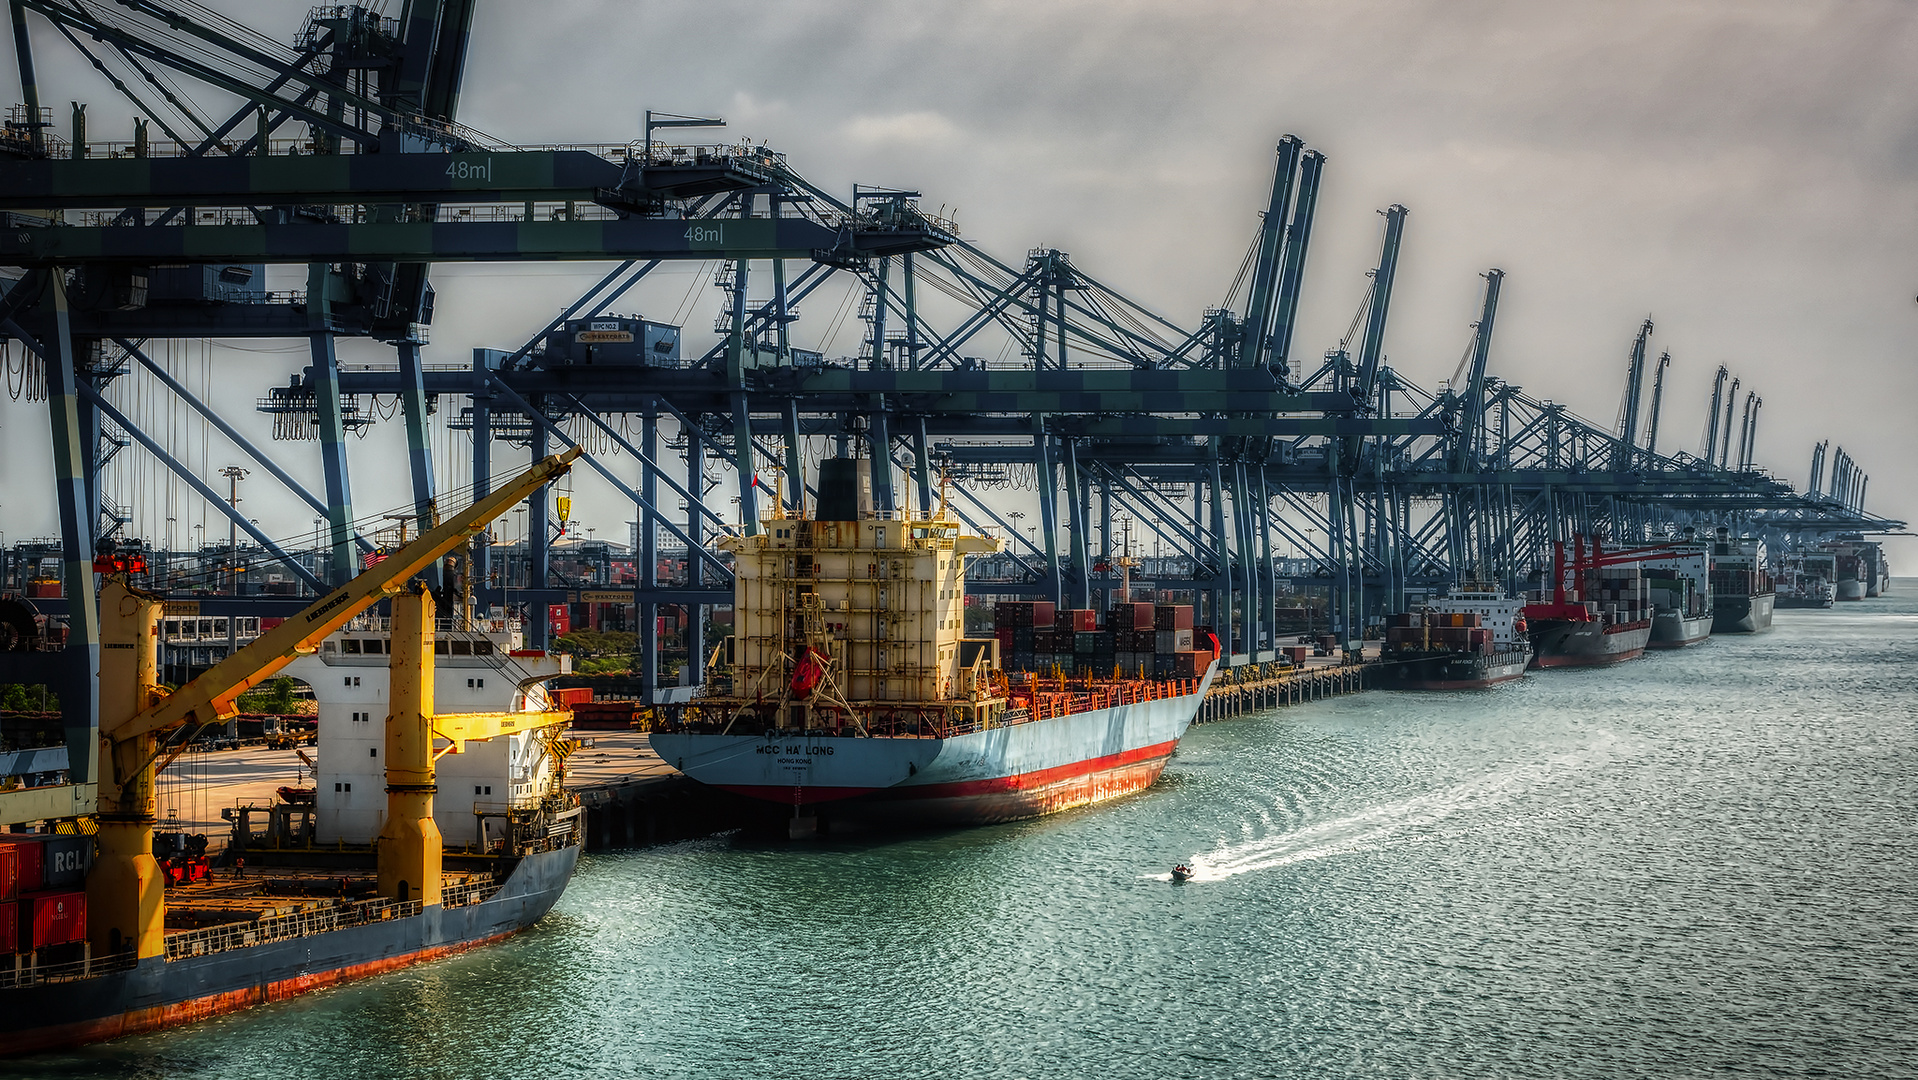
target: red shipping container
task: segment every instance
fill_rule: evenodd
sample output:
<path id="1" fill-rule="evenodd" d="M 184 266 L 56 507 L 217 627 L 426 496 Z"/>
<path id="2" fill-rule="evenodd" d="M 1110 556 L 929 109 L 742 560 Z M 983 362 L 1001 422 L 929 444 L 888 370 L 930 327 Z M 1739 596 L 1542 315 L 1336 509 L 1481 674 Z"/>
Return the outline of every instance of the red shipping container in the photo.
<path id="1" fill-rule="evenodd" d="M 549 623 L 552 633 L 556 635 L 562 635 L 571 631 L 570 607 L 563 605 L 549 605 Z"/>
<path id="2" fill-rule="evenodd" d="M 1108 627 L 1115 630 L 1155 629 L 1155 604 L 1139 602 L 1128 602 L 1113 605 L 1108 618 Z"/>
<path id="3" fill-rule="evenodd" d="M 1056 614 L 1055 628 L 1073 633 L 1086 632 L 1096 632 L 1098 628 L 1097 612 L 1092 609 L 1060 609 Z"/>
<path id="4" fill-rule="evenodd" d="M 22 898 L 19 903 L 23 932 L 21 942 L 29 950 L 85 940 L 86 934 L 86 893 L 82 891 L 35 893 Z"/>
<path id="5" fill-rule="evenodd" d="M 9 956 L 17 951 L 20 938 L 18 919 L 18 905 L 10 900 L 0 902 L 0 956 Z"/>
<path id="6" fill-rule="evenodd" d="M 0 844 L 0 903 L 9 902 L 18 895 L 18 886 L 20 857 L 13 845 Z"/>
<path id="7" fill-rule="evenodd" d="M 584 688 L 548 689 L 548 697 L 554 708 L 570 708 L 583 703 L 588 703 L 592 702 L 594 690 L 590 687 Z"/>
<path id="8" fill-rule="evenodd" d="M 44 887 L 44 849 L 40 843 L 32 840 L 20 840 L 9 843 L 0 840 L 0 846 L 4 846 L 15 853 L 17 864 L 15 876 L 17 884 L 12 895 L 0 890 L 0 896 L 17 895 L 40 890 Z"/>

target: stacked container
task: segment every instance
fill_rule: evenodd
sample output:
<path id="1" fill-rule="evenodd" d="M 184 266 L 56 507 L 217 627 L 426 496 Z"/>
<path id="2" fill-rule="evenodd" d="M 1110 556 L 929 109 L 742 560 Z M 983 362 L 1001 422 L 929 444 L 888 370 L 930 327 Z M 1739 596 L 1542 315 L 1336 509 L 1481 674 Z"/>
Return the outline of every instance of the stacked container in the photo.
<path id="1" fill-rule="evenodd" d="M 1610 626 L 1651 619 L 1653 613 L 1650 592 L 1651 582 L 1637 566 L 1604 568 L 1590 573 L 1587 580 L 1586 597 L 1595 604 Z"/>
<path id="2" fill-rule="evenodd" d="M 1054 628 L 1055 605 L 1049 601 L 1004 601 L 996 604 L 994 610 L 995 631 L 999 644 L 1002 663 L 1010 670 L 1030 671 L 1039 667 L 1038 654 L 1039 633 L 1045 633 L 1049 649 L 1056 643 Z"/>
<path id="3" fill-rule="evenodd" d="M 1490 655 L 1494 649 L 1492 630 L 1483 626 L 1483 617 L 1477 613 L 1395 613 L 1387 616 L 1385 653 L 1414 652 L 1476 652 Z"/>
<path id="4" fill-rule="evenodd" d="M 10 956 L 18 951 L 19 934 L 17 912 L 17 900 L 19 880 L 19 855 L 12 845 L 0 843 L 0 956 Z"/>
<path id="5" fill-rule="evenodd" d="M 33 952 L 45 948 L 82 942 L 86 936 L 86 895 L 83 888 L 93 855 L 94 837 L 84 835 L 32 834 L 0 834 L 0 954 Z"/>

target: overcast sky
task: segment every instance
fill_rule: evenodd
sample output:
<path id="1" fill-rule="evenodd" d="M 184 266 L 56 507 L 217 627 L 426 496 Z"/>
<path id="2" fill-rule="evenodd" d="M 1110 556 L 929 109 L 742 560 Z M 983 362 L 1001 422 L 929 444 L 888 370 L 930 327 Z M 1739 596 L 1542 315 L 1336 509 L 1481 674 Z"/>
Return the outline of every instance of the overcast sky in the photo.
<path id="1" fill-rule="evenodd" d="M 552 3 L 482 4 L 460 109 L 462 121 L 516 143 L 623 142 L 637 137 L 641 109 L 723 114 L 731 136 L 767 142 L 818 185 L 846 194 L 855 182 L 913 187 L 1006 262 L 1039 245 L 1062 248 L 1091 273 L 1183 326 L 1223 298 L 1259 220 L 1277 137 L 1291 131 L 1328 156 L 1293 352 L 1311 358 L 1336 342 L 1361 298 L 1388 203 L 1410 208 L 1385 351 L 1401 374 L 1430 386 L 1452 374 L 1476 314 L 1485 268 L 1506 270 L 1491 371 L 1604 424 L 1616 417 L 1627 353 L 1640 320 L 1655 319 L 1654 348 L 1672 351 L 1660 448 L 1698 450 L 1714 371 L 1723 362 L 1764 398 L 1756 460 L 1802 488 L 1817 439 L 1841 443 L 1871 475 L 1871 509 L 1918 520 L 1918 483 L 1905 468 L 1918 448 L 1913 242 L 1918 230 L 1918 8 L 1908 3 L 1308 3 Z M 516 346 L 603 269 L 494 267 L 442 270 L 430 361 L 460 362 L 474 345 Z M 94 138 L 130 138 L 130 115 L 84 69 L 52 59 L 66 47 L 37 32 L 45 100 L 92 99 Z M 0 483 L 0 524 L 10 540 L 51 531 L 50 473 L 9 467 Z M 299 352 L 224 355 L 217 361 L 234 410 L 264 436 L 250 400 L 305 362 Z M 400 504 L 405 488 L 384 460 L 404 439 L 392 424 L 355 445 L 357 509 Z M 11 462 L 45 461 L 43 414 L 0 401 L 0 445 Z M 290 39 L 307 5 L 260 2 L 222 6 L 260 28 Z M 634 298 L 667 319 L 694 279 L 687 269 Z M 318 484 L 310 444 L 278 444 L 289 465 Z M 1892 547 L 1898 570 L 1918 573 L 1918 542 Z M 795 332 L 820 334 L 830 312 L 814 312 Z M 615 507 L 597 525 L 624 535 Z"/>

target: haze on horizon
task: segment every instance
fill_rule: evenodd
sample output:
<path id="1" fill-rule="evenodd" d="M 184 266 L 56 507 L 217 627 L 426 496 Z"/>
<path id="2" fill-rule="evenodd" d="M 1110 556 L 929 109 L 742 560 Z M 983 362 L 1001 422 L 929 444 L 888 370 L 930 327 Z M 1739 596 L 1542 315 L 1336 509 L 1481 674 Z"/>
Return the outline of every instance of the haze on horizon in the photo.
<path id="1" fill-rule="evenodd" d="M 1508 2 L 1068 3 L 797 3 L 577 1 L 480 7 L 460 108 L 461 121 L 512 142 L 624 143 L 638 137 L 642 109 L 725 116 L 724 138 L 768 143 L 813 183 L 845 195 L 855 183 L 909 187 L 1006 263 L 1043 245 L 1182 326 L 1222 300 L 1258 225 L 1278 136 L 1291 131 L 1328 156 L 1293 354 L 1308 361 L 1336 343 L 1361 299 L 1388 203 L 1410 208 L 1386 344 L 1389 364 L 1429 388 L 1452 374 L 1476 316 L 1484 269 L 1506 271 L 1490 370 L 1603 425 L 1616 416 L 1629 345 L 1642 319 L 1655 320 L 1654 349 L 1672 352 L 1660 448 L 1699 450 L 1714 369 L 1722 362 L 1763 398 L 1756 461 L 1802 489 L 1816 440 L 1842 445 L 1872 477 L 1867 506 L 1885 517 L 1918 520 L 1918 432 L 1906 414 L 1918 400 L 1912 251 L 1918 212 L 1918 6 L 1897 2 L 1613 3 L 1572 6 Z M 440 267 L 430 363 L 463 363 L 473 346 L 516 347 L 607 269 L 603 265 Z M 0 526 L 9 540 L 54 532 L 44 411 L 9 402 L 0 408 Z M 35 18 L 44 102 L 89 101 L 94 139 L 129 139 L 131 109 Z M 275 351 L 216 351 L 220 400 L 235 423 L 265 443 L 271 426 L 252 401 L 306 363 L 302 344 Z M 690 351 L 709 343 L 715 292 L 690 265 L 660 274 L 623 307 L 663 320 L 684 309 Z M 353 443 L 356 511 L 405 503 L 405 478 L 384 465 L 405 442 L 397 422 Z M 275 0 L 210 5 L 284 41 L 298 29 L 308 5 Z M 311 517 L 297 501 L 249 481 L 257 515 L 282 514 L 293 534 Z M 622 540 L 630 508 L 582 497 L 587 522 Z M 317 488 L 320 468 L 309 444 L 272 444 L 283 465 Z M 796 342 L 817 345 L 833 312 L 812 308 L 795 328 Z M 1918 566 L 1918 542 L 1901 538 L 1891 547 L 1895 571 Z M 240 455 L 213 446 L 208 474 Z M 373 345 L 347 343 L 343 359 L 372 358 Z M 582 476 L 582 495 L 613 493 Z M 0 76 L 18 87 L 9 49 Z M 852 352 L 851 330 L 829 352 Z"/>

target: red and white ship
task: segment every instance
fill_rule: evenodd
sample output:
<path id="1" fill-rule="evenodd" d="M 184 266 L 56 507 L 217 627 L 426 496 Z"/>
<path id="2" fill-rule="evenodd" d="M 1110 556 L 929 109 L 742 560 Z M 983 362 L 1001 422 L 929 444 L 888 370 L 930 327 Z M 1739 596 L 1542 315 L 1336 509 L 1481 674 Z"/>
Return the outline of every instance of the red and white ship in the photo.
<path id="1" fill-rule="evenodd" d="M 1533 666 L 1540 668 L 1607 665 L 1641 657 L 1653 633 L 1653 618 L 1648 581 L 1636 563 L 1640 552 L 1602 553 L 1598 539 L 1574 536 L 1572 557 L 1568 562 L 1563 543 L 1554 544 L 1554 581 L 1523 612 L 1531 631 L 1534 653 Z"/>
<path id="2" fill-rule="evenodd" d="M 650 743 L 665 762 L 702 783 L 793 808 L 795 834 L 841 825 L 965 825 L 1032 817 L 1139 791 L 1155 782 L 1194 717 L 1217 667 L 1214 653 L 1196 650 L 1178 659 L 1173 678 L 1053 677 L 1000 670 L 996 640 L 964 637 L 964 562 L 969 555 L 999 550 L 997 539 L 965 535 L 944 510 L 896 519 L 864 508 L 864 461 L 830 460 L 822 465 L 818 519 L 774 517 L 756 536 L 728 537 L 720 543 L 735 556 L 735 635 L 715 652 L 708 692 L 684 705 L 663 707 Z"/>

